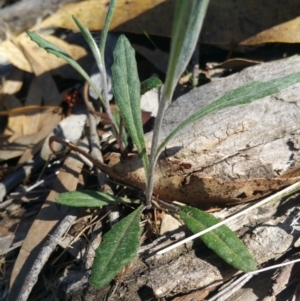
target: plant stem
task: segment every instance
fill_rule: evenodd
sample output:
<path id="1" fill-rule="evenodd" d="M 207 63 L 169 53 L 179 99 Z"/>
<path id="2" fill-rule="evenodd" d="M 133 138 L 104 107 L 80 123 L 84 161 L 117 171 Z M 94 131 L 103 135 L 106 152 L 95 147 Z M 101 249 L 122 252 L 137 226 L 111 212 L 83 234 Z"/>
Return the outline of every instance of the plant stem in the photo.
<path id="1" fill-rule="evenodd" d="M 107 74 L 105 64 L 105 47 L 108 33 L 111 22 L 116 6 L 118 0 L 111 0 L 109 6 L 108 10 L 102 31 L 99 49 L 100 49 L 100 54 L 101 62 L 97 62 L 98 67 L 101 73 L 102 73 L 103 85 L 103 96 L 105 101 L 106 107 L 106 112 L 112 126 L 113 133 L 119 145 L 120 150 L 123 155 L 125 155 L 125 146 L 121 136 L 118 132 L 118 128 L 110 108 L 109 98 L 108 93 L 107 78 Z"/>
<path id="2" fill-rule="evenodd" d="M 160 153 L 157 153 L 159 138 L 160 131 L 162 124 L 163 119 L 167 106 L 168 108 L 169 100 L 164 97 L 165 92 L 164 94 L 163 92 L 163 96 L 159 104 L 158 114 L 157 114 L 153 132 L 151 148 L 150 156 L 149 161 L 149 171 L 148 176 L 146 180 L 146 206 L 150 205 L 153 190 L 154 180 L 154 176 L 156 163 Z"/>
<path id="3" fill-rule="evenodd" d="M 95 51 L 94 56 L 99 70 L 102 75 L 103 87 L 103 97 L 104 99 L 106 112 L 109 119 L 112 127 L 112 131 L 119 145 L 121 153 L 125 156 L 125 146 L 121 136 L 118 132 L 118 128 L 110 108 L 109 95 L 108 91 L 107 78 L 107 74 L 105 64 L 105 48 L 108 32 L 110 25 L 115 9 L 118 0 L 111 0 L 109 6 L 105 21 L 104 26 L 102 30 L 100 44 L 99 49 L 100 50 Z"/>

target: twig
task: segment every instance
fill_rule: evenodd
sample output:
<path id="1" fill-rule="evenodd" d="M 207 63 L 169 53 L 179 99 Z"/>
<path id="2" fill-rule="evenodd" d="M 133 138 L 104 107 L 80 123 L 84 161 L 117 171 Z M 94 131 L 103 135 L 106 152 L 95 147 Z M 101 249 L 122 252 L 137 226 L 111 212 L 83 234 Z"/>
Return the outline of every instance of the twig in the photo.
<path id="1" fill-rule="evenodd" d="M 287 195 L 289 195 L 295 192 L 300 189 L 300 182 L 298 182 L 266 198 L 250 207 L 246 208 L 245 210 L 241 211 L 234 215 L 206 229 L 187 238 L 174 244 L 171 246 L 159 251 L 157 254 L 163 254 L 179 246 L 205 234 L 215 229 L 244 214 L 271 201 L 275 201 Z"/>
<path id="2" fill-rule="evenodd" d="M 264 268 L 251 272 L 245 274 L 241 277 L 235 281 L 219 293 L 207 301 L 214 301 L 216 300 L 221 301 L 226 300 L 234 293 L 239 289 L 255 275 L 259 274 L 259 273 L 282 267 L 288 265 L 300 262 L 300 259 L 297 259 L 290 261 Z"/>
<path id="3" fill-rule="evenodd" d="M 233 294 L 238 290 L 243 287 L 243 285 L 249 281 L 253 276 L 254 275 L 244 274 L 244 275 L 236 280 L 224 289 L 214 296 L 207 301 L 223 301 L 228 299 Z"/>
<path id="4" fill-rule="evenodd" d="M 31 291 L 33 287 L 37 281 L 41 270 L 44 266 L 46 262 L 49 258 L 51 254 L 59 242 L 59 241 L 66 231 L 75 220 L 77 216 L 77 210 L 73 209 L 61 222 L 57 227 L 53 234 L 49 238 L 36 259 L 30 271 L 25 280 L 18 296 L 15 301 L 26 301 L 28 298 Z"/>

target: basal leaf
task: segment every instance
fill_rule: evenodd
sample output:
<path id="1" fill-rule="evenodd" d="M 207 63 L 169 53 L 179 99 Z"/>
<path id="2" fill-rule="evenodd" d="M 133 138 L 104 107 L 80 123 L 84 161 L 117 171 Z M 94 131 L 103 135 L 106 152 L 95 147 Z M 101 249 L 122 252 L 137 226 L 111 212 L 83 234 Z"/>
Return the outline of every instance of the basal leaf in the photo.
<path id="1" fill-rule="evenodd" d="M 227 226 L 223 225 L 218 228 L 214 230 L 201 236 L 201 238 L 205 244 L 224 260 L 231 265 L 236 268 L 246 272 L 252 271 L 256 269 L 256 264 L 253 258 L 247 249 L 234 232 L 230 230 Z M 205 212 L 199 210 L 193 207 L 186 206 L 181 208 L 179 213 L 181 218 L 187 226 L 193 233 L 197 233 L 219 222 L 219 220 L 213 216 Z"/>
<path id="2" fill-rule="evenodd" d="M 44 49 L 49 53 L 54 55 L 64 60 L 68 63 L 79 73 L 83 76 L 83 77 L 90 85 L 95 91 L 97 95 L 101 101 L 104 107 L 106 107 L 105 103 L 103 99 L 102 95 L 97 87 L 80 65 L 74 60 L 72 58 L 70 55 L 60 48 L 44 39 L 38 35 L 32 32 L 28 31 L 26 31 L 26 32 L 33 42 L 37 43 L 39 47 L 43 48 Z"/>
<path id="3" fill-rule="evenodd" d="M 113 83 L 113 90 L 115 99 L 128 132 L 130 136 L 137 148 L 142 159 L 145 170 L 146 176 L 148 176 L 148 159 L 145 146 L 143 129 L 141 116 L 140 103 L 140 84 L 138 76 L 134 50 L 131 46 L 127 38 L 122 34 L 119 38 L 114 51 L 114 63 L 112 67 Z"/>
<path id="4" fill-rule="evenodd" d="M 76 207 L 99 207 L 123 203 L 132 203 L 128 199 L 122 198 L 112 195 L 107 194 L 102 192 L 85 190 L 86 191 L 73 191 L 69 192 L 61 193 L 56 200 L 59 204 Z"/>
<path id="5" fill-rule="evenodd" d="M 225 94 L 221 97 L 192 115 L 177 126 L 164 140 L 158 147 L 157 156 L 161 152 L 169 141 L 181 130 L 186 126 L 191 123 L 209 114 L 222 109 L 238 105 L 250 103 L 254 101 L 272 94 L 277 93 L 286 88 L 300 81 L 300 72 L 283 77 L 264 82 L 254 82 L 235 89 Z"/>
<path id="6" fill-rule="evenodd" d="M 98 289 L 109 283 L 120 271 L 123 266 L 127 264 L 136 256 L 139 244 L 140 235 L 141 231 L 139 226 L 141 213 L 144 207 L 140 206 L 140 207 L 123 219 L 117 224 L 107 233 L 103 236 L 103 241 L 100 246 L 96 251 L 96 258 L 93 265 L 91 279 L 90 281 L 93 286 Z"/>
<path id="7" fill-rule="evenodd" d="M 162 84 L 161 80 L 156 77 L 151 77 L 145 80 L 146 81 L 141 82 L 141 95 L 142 95 L 149 91 L 153 89 L 161 86 Z"/>

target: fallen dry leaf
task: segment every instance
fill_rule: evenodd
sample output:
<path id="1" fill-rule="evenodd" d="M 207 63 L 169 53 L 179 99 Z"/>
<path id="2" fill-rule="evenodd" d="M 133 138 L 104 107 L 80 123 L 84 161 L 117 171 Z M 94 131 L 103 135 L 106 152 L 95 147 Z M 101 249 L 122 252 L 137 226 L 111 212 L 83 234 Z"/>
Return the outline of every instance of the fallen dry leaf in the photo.
<path id="1" fill-rule="evenodd" d="M 255 200 L 300 180 L 300 177 L 286 178 L 275 177 L 271 179 L 262 178 L 240 179 L 222 181 L 221 178 L 200 175 L 195 170 L 194 173 L 191 162 L 182 162 L 179 160 L 171 160 L 164 156 L 158 162 L 155 172 L 155 180 L 153 193 L 160 199 L 171 201 L 177 201 L 195 206 L 209 204 L 209 206 L 219 204 L 235 204 Z M 131 154 L 125 161 L 121 161 L 120 154 L 112 153 L 109 158 L 108 169 L 104 170 L 110 176 L 132 186 L 145 190 L 145 176 L 141 161 L 138 155 Z"/>
<path id="2" fill-rule="evenodd" d="M 7 160 L 22 155 L 27 149 L 29 145 L 31 145 L 30 150 L 31 155 L 35 154 L 37 150 L 33 151 L 36 149 L 38 143 L 42 141 L 52 130 L 62 118 L 61 108 L 57 107 L 35 106 L 28 106 L 2 112 L 0 112 L 0 116 L 9 116 L 8 120 L 8 124 L 3 134 L 3 138 L 1 140 L 0 160 Z"/>
<path id="3" fill-rule="evenodd" d="M 47 63 L 44 58 L 42 58 L 33 53 L 28 50 L 28 47 L 21 46 L 22 50 L 30 64 L 34 74 L 36 75 L 38 81 L 43 92 L 42 97 L 45 106 L 59 106 L 62 101 L 62 97 L 58 90 L 58 89 L 54 80 L 48 71 L 48 67 Z"/>
<path id="4" fill-rule="evenodd" d="M 255 45 L 272 42 L 291 43 L 299 43 L 300 39 L 300 33 L 298 29 L 300 22 L 300 8 L 298 0 L 281 1 L 277 0 L 271 2 L 256 0 L 248 0 L 240 2 L 233 0 L 224 1 L 212 0 L 210 3 L 203 27 L 201 38 L 201 42 L 210 44 L 243 45 Z"/>
<path id="5" fill-rule="evenodd" d="M 298 43 L 300 39 L 299 25 L 300 21 L 300 7 L 297 0 L 290 0 L 286 1 L 274 0 L 272 4 L 258 0 L 248 0 L 241 2 L 237 2 L 234 0 L 223 1 L 213 0 L 210 3 L 203 27 L 201 38 L 201 42 L 209 44 L 239 45 L 254 45 L 273 42 L 292 43 Z M 145 33 L 154 35 L 170 37 L 172 25 L 172 22 L 175 0 L 147 0 L 135 2 L 120 0 L 117 5 L 116 11 L 111 24 L 111 30 L 122 31 L 143 34 Z M 66 5 L 53 15 L 34 27 L 33 30 L 53 26 L 76 30 L 78 30 L 71 17 L 72 15 L 76 15 L 81 21 L 86 26 L 91 30 L 101 30 L 103 25 L 107 9 L 107 0 L 91 0 L 73 4 Z"/>
<path id="6" fill-rule="evenodd" d="M 8 78 L 6 78 L 3 84 L 2 91 L 0 91 L 4 94 L 8 94 L 11 95 L 16 93 L 20 91 L 22 87 L 23 83 L 24 72 L 22 70 L 15 68 L 14 68 Z"/>
<path id="7" fill-rule="evenodd" d="M 168 18 L 173 11 L 175 1 L 155 0 L 145 0 L 137 2 L 122 0 L 117 2 L 116 10 L 111 24 L 110 29 L 126 31 L 137 33 L 143 33 L 143 29 L 149 34 L 156 34 L 166 36 L 170 36 L 170 18 Z M 108 7 L 108 2 L 105 0 L 90 0 L 66 5 L 56 12 L 56 13 L 32 28 L 34 30 L 54 26 L 78 31 L 78 28 L 72 18 L 74 14 L 89 30 L 101 30 L 104 22 Z"/>
<path id="8" fill-rule="evenodd" d="M 49 55 L 45 50 L 39 47 L 36 43 L 32 42 L 26 33 L 21 33 L 18 37 L 14 38 L 14 43 L 10 40 L 3 41 L 0 47 L 0 55 L 2 55 L 8 60 L 15 66 L 22 70 L 32 73 L 34 71 L 31 64 L 28 60 L 26 56 L 23 51 L 24 48 L 27 54 L 32 54 L 33 58 L 36 58 L 39 62 L 43 62 L 44 72 L 56 69 L 66 64 L 64 60 L 60 59 L 53 55 Z M 79 46 L 75 45 L 71 45 L 64 41 L 60 39 L 53 36 L 45 35 L 39 35 L 46 39 L 50 42 L 56 45 L 64 50 L 69 53 L 71 57 L 77 60 L 85 56 L 87 53 L 85 49 Z M 19 44 L 22 48 L 18 47 Z"/>

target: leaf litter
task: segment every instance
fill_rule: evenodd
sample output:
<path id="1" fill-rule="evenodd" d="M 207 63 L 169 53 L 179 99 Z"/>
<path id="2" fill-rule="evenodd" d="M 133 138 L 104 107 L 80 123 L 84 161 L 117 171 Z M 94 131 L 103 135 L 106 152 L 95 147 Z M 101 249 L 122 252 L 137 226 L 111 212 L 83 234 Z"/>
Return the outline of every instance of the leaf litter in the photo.
<path id="1" fill-rule="evenodd" d="M 84 182 L 80 175 L 80 169 L 84 167 L 79 167 L 72 162 L 70 165 L 62 169 L 60 178 L 58 178 L 57 184 L 59 188 L 53 190 L 46 199 L 45 203 L 42 208 L 39 214 L 43 213 L 45 217 L 41 218 L 37 218 L 34 223 L 39 221 L 40 223 L 34 226 L 31 231 L 34 229 L 37 229 L 32 234 L 28 234 L 20 252 L 21 256 L 19 255 L 18 259 L 13 272 L 13 276 L 10 278 L 12 282 L 17 272 L 23 265 L 28 254 L 31 256 L 35 256 L 33 254 L 29 254 L 30 252 L 38 242 L 43 240 L 48 232 L 53 228 L 53 222 L 47 223 L 47 220 L 51 219 L 49 213 L 53 214 L 54 225 L 60 219 L 65 212 L 64 209 L 55 208 L 57 207 L 50 202 L 53 202 L 57 193 L 57 192 L 61 191 L 61 185 L 66 189 L 75 190 L 77 185 L 82 186 Z M 6 134 L 12 136 L 12 132 L 13 133 L 23 138 L 25 134 L 30 136 L 31 135 L 36 135 L 40 133 L 43 126 L 38 124 L 35 119 L 41 122 L 45 122 L 48 127 L 49 133 L 55 126 L 59 122 L 59 118 L 54 120 L 51 116 L 47 119 L 42 113 L 44 109 L 43 110 L 43 106 L 49 105 L 53 105 L 51 98 L 53 99 L 50 94 L 44 91 L 43 93 L 36 93 L 36 95 L 40 95 L 38 99 L 32 100 L 28 100 L 27 104 L 41 106 L 34 109 L 37 111 L 31 111 L 28 113 L 27 109 L 23 102 L 17 97 L 21 97 L 17 94 L 20 90 L 16 90 L 11 93 L 5 93 L 11 95 L 12 93 L 11 97 L 15 97 L 15 103 L 17 107 L 16 109 L 21 110 L 20 106 L 24 106 L 24 111 L 19 111 L 20 116 L 19 120 L 14 121 L 13 118 L 14 114 L 13 113 L 13 108 L 9 108 L 10 111 L 7 111 L 7 116 L 9 116 L 10 122 L 10 126 L 7 126 L 6 130 L 12 129 L 14 131 Z M 50 64 L 50 67 L 46 66 L 41 67 L 39 64 L 40 62 L 44 63 L 46 61 L 40 59 L 36 60 L 37 65 L 37 69 L 32 66 L 33 62 L 26 59 L 22 65 L 18 62 L 11 62 L 21 69 L 28 71 L 36 70 L 35 75 L 38 77 L 46 71 L 48 71 L 59 66 Z M 18 157 L 23 154 L 25 154 L 25 156 L 20 162 L 24 163 L 31 159 L 33 155 L 39 152 L 41 144 L 33 153 L 31 149 L 29 152 L 29 156 L 24 153 L 30 148 L 32 144 L 36 145 L 46 137 L 46 133 L 39 138 L 33 136 L 31 140 L 26 141 L 21 154 L 20 152 L 15 156 Z M 178 174 L 182 173 L 188 165 L 183 162 L 178 163 L 180 164 L 174 164 Z M 26 204 L 26 201 L 23 200 L 26 198 L 26 193 L 23 192 L 22 195 L 23 199 L 15 201 L 22 205 Z M 56 93 L 54 98 L 57 102 L 59 105 L 62 99 L 57 92 Z M 137 177 L 136 176 L 131 182 L 126 182 L 135 186 L 139 185 L 136 185 Z M 265 187 L 269 185 L 263 183 L 267 179 L 262 179 L 259 186 L 263 186 Z M 14 140 L 12 137 L 13 142 L 17 144 L 15 148 L 19 147 L 23 142 L 19 144 L 18 140 Z M 20 51 L 18 55 L 14 55 L 14 57 L 21 58 L 25 58 Z M 50 77 L 44 79 L 47 83 L 49 80 L 51 84 L 53 88 L 53 82 Z M 15 89 L 22 89 L 22 81 L 21 80 Z M 14 51 L 17 51 L 14 45 L 8 47 L 11 47 L 12 53 L 17 53 Z M 153 288 L 155 292 L 159 292 L 159 288 L 153 284 Z M 48 105 L 47 100 L 43 99 L 43 96 L 51 97 L 49 99 L 50 103 Z M 24 48 L 32 52 L 32 49 L 26 47 L 24 43 L 21 43 Z M 6 214 L 13 214 L 13 211 L 9 211 L 6 207 Z M 166 296 L 171 296 L 172 294 L 169 290 L 166 294 Z M 72 174 L 72 180 L 68 179 L 69 175 Z M 288 230 L 288 219 L 287 217 L 286 226 Z M 53 126 L 49 126 L 49 122 L 53 122 Z M 241 186 L 245 186 L 245 182 L 242 181 Z M 72 188 L 68 187 L 69 183 L 72 183 Z M 179 289 L 172 289 L 177 293 Z M 50 21 L 53 22 L 56 26 L 60 23 L 55 23 L 54 21 Z M 5 162 L 8 158 L 1 159 Z M 38 87 L 36 87 L 34 91 L 38 91 Z M 54 61 L 53 57 L 51 57 L 51 61 Z M 12 101 L 8 101 L 8 103 L 12 104 Z M 286 250 L 282 250 L 283 255 Z M 6 275 L 6 279 L 8 279 L 9 275 Z M 271 190 L 276 188 L 269 187 Z M 161 192 L 160 197 L 164 195 Z M 181 293 L 187 293 L 182 290 Z M 283 232 L 281 235 L 286 236 Z M 86 1 L 91 3 L 94 1 Z M 153 33 L 153 32 L 149 30 L 149 33 Z M 176 199 L 175 195 L 172 199 Z M 27 214 L 31 213 L 27 210 Z M 83 164 L 80 161 L 79 165 Z M 124 181 L 124 178 L 119 179 Z M 42 293 L 47 294 L 47 291 Z M 52 90 L 51 93 L 56 92 Z M 74 272 L 76 275 L 76 268 Z M 125 28 L 124 31 L 128 31 Z M 12 127 L 13 124 L 16 127 Z M 183 181 L 179 181 L 180 184 Z M 295 211 L 293 214 L 297 214 Z M 258 212 L 257 214 L 258 218 L 259 216 Z M 84 235 L 90 235 L 88 233 Z M 195 289 L 195 287 L 189 289 Z M 61 116 L 60 113 L 57 115 Z M 266 237 L 269 235 L 271 234 L 267 234 Z M 166 265 L 164 268 L 167 269 Z M 291 247 L 289 245 L 287 248 Z M 188 274 L 185 275 L 188 277 Z M 34 59 L 34 55 L 32 58 Z M 225 60 L 223 59 L 221 62 Z M 27 126 L 30 124 L 31 126 Z M 247 195 L 249 194 L 247 191 Z M 245 229 L 242 231 L 246 231 Z M 29 261 L 29 265 L 31 264 Z M 33 102 L 36 101 L 37 103 Z M 32 83 L 33 86 L 33 80 Z M 129 167 L 132 168 L 132 166 Z M 136 29 L 136 24 L 135 27 Z M 26 100 L 25 103 L 26 105 Z M 179 268 L 180 270 L 180 265 Z"/>

